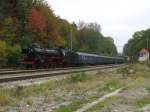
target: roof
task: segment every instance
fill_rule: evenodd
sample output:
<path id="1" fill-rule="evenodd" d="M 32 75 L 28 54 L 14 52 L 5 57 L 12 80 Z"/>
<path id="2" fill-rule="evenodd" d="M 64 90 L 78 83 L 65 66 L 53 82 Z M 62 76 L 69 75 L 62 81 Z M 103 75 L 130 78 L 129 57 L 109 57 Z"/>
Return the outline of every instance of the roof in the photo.
<path id="1" fill-rule="evenodd" d="M 148 53 L 148 50 L 146 48 L 142 48 L 140 51 L 140 53 Z"/>
<path id="2" fill-rule="evenodd" d="M 114 59 L 114 58 L 117 59 L 123 59 L 120 57 L 113 57 L 100 55 L 94 54 L 85 53 L 81 52 L 77 52 L 78 55 L 90 56 L 94 57 L 92 56 L 97 57 L 109 58 Z"/>
<path id="3" fill-rule="evenodd" d="M 77 52 L 78 55 L 81 55 L 92 56 L 98 57 L 100 55 L 94 54 L 85 53 L 81 52 Z"/>

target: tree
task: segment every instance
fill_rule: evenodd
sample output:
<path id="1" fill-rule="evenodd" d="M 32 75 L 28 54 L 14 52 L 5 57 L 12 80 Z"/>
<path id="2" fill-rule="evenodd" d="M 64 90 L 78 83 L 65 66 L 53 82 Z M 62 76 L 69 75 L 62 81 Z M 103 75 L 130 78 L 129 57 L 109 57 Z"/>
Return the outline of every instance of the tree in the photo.
<path id="1" fill-rule="evenodd" d="M 35 30 L 35 32 L 41 32 L 45 30 L 46 26 L 45 18 L 44 18 L 40 12 L 39 10 L 38 12 L 38 10 L 34 8 L 30 10 L 28 17 L 28 23 L 29 27 L 33 30 Z"/>
<path id="2" fill-rule="evenodd" d="M 103 36 L 98 32 L 92 29 L 86 28 L 82 28 L 84 29 L 81 29 L 78 33 L 79 50 L 82 51 L 91 53 L 95 53 L 99 52 L 100 53 L 99 49 L 101 45 L 100 42 L 101 44 L 103 40 Z"/>
<path id="3" fill-rule="evenodd" d="M 4 18 L 9 16 L 14 17 L 16 17 L 16 8 L 17 0 L 0 0 L 0 7 L 1 17 Z"/>
<path id="4" fill-rule="evenodd" d="M 6 51 L 7 53 L 6 59 L 7 57 L 7 65 L 13 66 L 17 66 L 20 62 L 21 56 L 21 49 L 20 45 L 9 46 L 8 44 Z"/>
<path id="5" fill-rule="evenodd" d="M 149 40 L 148 43 L 150 43 L 150 29 L 146 29 L 148 30 L 144 30 L 136 32 L 135 32 L 132 39 L 131 39 L 125 44 L 124 49 L 124 54 L 125 54 L 129 56 L 133 56 L 135 60 L 136 59 L 137 59 L 139 55 L 139 51 L 143 48 L 147 48 L 147 40 Z M 150 53 L 150 46 L 148 46 L 149 51 Z"/>
<path id="6" fill-rule="evenodd" d="M 72 24 L 67 21 L 67 20 L 62 19 L 58 17 L 58 22 L 59 30 L 59 34 L 61 37 L 62 39 L 63 37 L 64 42 L 65 43 L 61 46 L 69 50 L 71 46 L 70 43 L 71 45 L 71 41 L 72 39 L 72 44 L 73 50 L 77 51 L 75 50 L 77 50 L 77 45 L 78 47 L 77 43 L 78 45 L 77 38 L 77 27 L 75 23 L 73 22 Z"/>
<path id="7" fill-rule="evenodd" d="M 49 44 L 48 47 L 61 46 L 65 44 L 65 41 L 64 40 L 59 33 L 59 26 L 58 22 L 59 22 L 57 17 L 56 16 L 53 12 L 53 11 L 49 5 L 44 1 L 43 3 L 43 0 L 39 0 L 36 4 L 36 8 L 41 11 L 41 12 L 45 18 L 46 22 L 46 26 L 47 24 L 45 32 L 46 34 L 46 43 L 48 40 Z"/>
<path id="8" fill-rule="evenodd" d="M 117 54 L 117 49 L 114 43 L 114 41 L 112 37 L 106 37 L 104 38 L 103 47 L 104 45 L 103 49 L 103 53 L 107 55 L 116 56 Z"/>
<path id="9" fill-rule="evenodd" d="M 101 26 L 99 24 L 95 23 L 90 23 L 90 25 L 89 23 L 87 27 L 90 29 L 92 29 L 97 32 L 101 32 Z"/>
<path id="10" fill-rule="evenodd" d="M 101 28 L 99 24 L 95 23 L 88 23 L 80 22 L 78 25 L 78 37 L 77 35 L 78 43 L 79 43 L 78 46 L 78 50 L 81 51 L 85 52 L 101 54 L 105 55 L 114 56 L 117 54 L 117 50 L 112 37 L 104 37 L 101 32 Z"/>
<path id="11" fill-rule="evenodd" d="M 17 14 L 16 18 L 17 17 L 19 23 L 18 26 L 20 30 L 18 32 L 18 38 L 21 42 L 22 38 L 24 38 L 26 36 L 25 25 L 26 27 L 27 20 L 27 16 L 29 12 L 30 8 L 31 9 L 34 2 L 34 0 L 17 0 L 16 8 Z"/>
<path id="12" fill-rule="evenodd" d="M 74 23 L 69 23 L 68 21 L 57 16 L 55 14 L 51 8 L 46 1 L 47 0 L 0 0 L 0 50 L 1 48 L 0 55 L 0 61 L 2 66 L 5 65 L 13 65 L 18 64 L 18 60 L 20 59 L 21 55 L 21 48 L 28 47 L 32 45 L 30 44 L 36 43 L 40 44 L 41 47 L 50 48 L 63 47 L 66 49 L 70 49 L 72 40 L 73 46 L 72 46 L 74 51 L 80 51 L 92 53 L 112 55 L 116 52 L 116 48 L 111 38 L 106 38 L 102 35 L 101 31 L 101 27 L 99 24 L 95 23 L 87 23 L 81 22 L 77 25 L 73 22 Z"/>
<path id="13" fill-rule="evenodd" d="M 6 65 L 6 60 L 7 62 L 6 55 L 7 57 L 6 50 L 6 42 L 5 41 L 1 41 L 0 39 L 0 67 L 2 67 Z"/>
<path id="14" fill-rule="evenodd" d="M 0 31 L 0 35 L 1 39 L 6 40 L 8 43 L 13 44 L 15 43 L 17 31 L 18 30 L 17 25 L 16 26 L 17 21 L 11 17 L 6 17 L 8 18 L 4 18 L 1 24 Z"/>

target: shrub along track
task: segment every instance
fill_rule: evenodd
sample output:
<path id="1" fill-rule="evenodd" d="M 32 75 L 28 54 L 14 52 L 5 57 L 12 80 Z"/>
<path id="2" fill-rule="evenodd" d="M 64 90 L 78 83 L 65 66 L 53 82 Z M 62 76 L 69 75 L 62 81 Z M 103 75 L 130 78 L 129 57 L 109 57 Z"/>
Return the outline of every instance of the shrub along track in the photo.
<path id="1" fill-rule="evenodd" d="M 125 66 L 125 64 L 114 64 L 112 65 L 102 65 L 92 66 L 76 67 L 60 68 L 50 69 L 46 69 L 30 70 L 22 70 L 8 71 L 4 71 L 0 72 L 0 83 L 13 81 L 22 80 L 32 79 L 37 78 L 48 77 L 67 74 L 73 73 L 84 72 L 88 71 L 101 70 L 110 68 L 114 68 L 118 67 Z"/>

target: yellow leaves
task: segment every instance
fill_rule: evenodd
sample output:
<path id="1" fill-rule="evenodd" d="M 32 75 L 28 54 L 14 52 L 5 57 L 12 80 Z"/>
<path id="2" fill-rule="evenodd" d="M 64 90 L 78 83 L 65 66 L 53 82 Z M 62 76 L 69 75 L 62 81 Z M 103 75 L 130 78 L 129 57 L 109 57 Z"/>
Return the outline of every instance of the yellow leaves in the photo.
<path id="1" fill-rule="evenodd" d="M 6 44 L 5 41 L 0 40 L 0 57 L 2 57 L 6 56 L 5 52 L 6 48 Z"/>
<path id="2" fill-rule="evenodd" d="M 5 41 L 0 40 L 0 65 L 3 66 L 5 64 L 6 60 L 6 55 L 7 57 L 6 50 L 6 45 Z"/>
<path id="3" fill-rule="evenodd" d="M 8 17 L 4 19 L 4 24 L 7 26 L 9 26 L 13 24 L 13 19 L 10 17 Z"/>

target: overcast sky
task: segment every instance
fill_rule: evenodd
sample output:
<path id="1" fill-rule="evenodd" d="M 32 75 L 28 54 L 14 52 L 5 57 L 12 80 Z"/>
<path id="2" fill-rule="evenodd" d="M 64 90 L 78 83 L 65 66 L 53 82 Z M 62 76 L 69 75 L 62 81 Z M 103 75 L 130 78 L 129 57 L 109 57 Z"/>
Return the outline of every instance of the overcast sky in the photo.
<path id="1" fill-rule="evenodd" d="M 117 46 L 119 52 L 121 52 L 124 44 L 128 41 L 129 38 L 132 38 L 133 33 L 136 31 L 145 29 L 150 28 L 150 0 L 47 0 L 49 4 L 50 4 L 56 15 L 62 17 L 60 18 L 66 19 L 70 22 L 76 21 L 74 22 L 78 23 L 80 19 L 86 22 L 96 22 L 100 24 L 102 28 L 102 33 L 106 36 L 112 36 L 114 39 Z"/>

